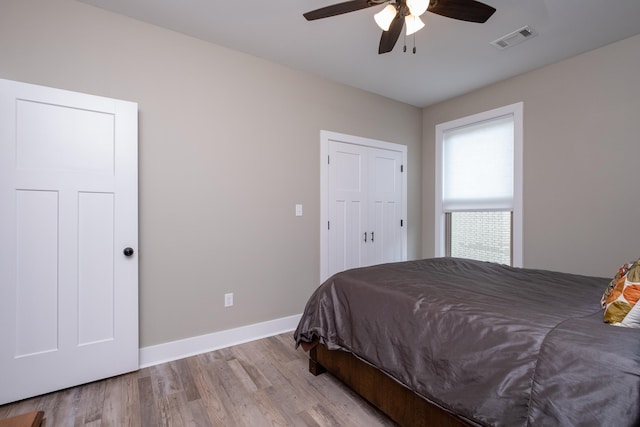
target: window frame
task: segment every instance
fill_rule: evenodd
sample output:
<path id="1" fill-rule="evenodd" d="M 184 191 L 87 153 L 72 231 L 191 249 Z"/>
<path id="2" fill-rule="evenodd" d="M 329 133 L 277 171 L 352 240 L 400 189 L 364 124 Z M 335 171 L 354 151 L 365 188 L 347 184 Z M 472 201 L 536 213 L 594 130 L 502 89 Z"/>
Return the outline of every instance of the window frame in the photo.
<path id="1" fill-rule="evenodd" d="M 435 132 L 435 237 L 435 257 L 446 257 L 446 213 L 442 208 L 443 186 L 443 145 L 445 132 L 464 127 L 510 115 L 514 118 L 514 163 L 512 227 L 512 265 L 516 267 L 523 267 L 523 136 L 523 101 L 436 125 Z"/>

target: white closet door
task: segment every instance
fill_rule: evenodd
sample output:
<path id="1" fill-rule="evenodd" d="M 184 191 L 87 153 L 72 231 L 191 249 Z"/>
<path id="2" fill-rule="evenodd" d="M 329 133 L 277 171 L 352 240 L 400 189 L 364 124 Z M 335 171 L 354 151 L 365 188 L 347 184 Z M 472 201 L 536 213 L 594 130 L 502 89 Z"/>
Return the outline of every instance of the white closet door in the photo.
<path id="1" fill-rule="evenodd" d="M 403 229 L 401 225 L 402 215 L 402 152 L 371 148 L 369 157 L 370 169 L 369 179 L 370 185 L 368 209 L 369 219 L 368 223 L 371 230 L 370 253 L 367 265 L 399 261 L 403 260 Z"/>
<path id="2" fill-rule="evenodd" d="M 329 266 L 331 273 L 361 266 L 367 263 L 370 236 L 365 237 L 364 232 L 369 233 L 368 224 L 368 199 L 369 183 L 367 178 L 369 171 L 369 153 L 367 147 L 335 141 L 331 141 L 329 147 L 330 164 L 329 185 L 330 190 L 329 201 L 330 230 L 329 237 Z"/>
<path id="3" fill-rule="evenodd" d="M 0 404 L 25 398 L 138 369 L 138 274 L 137 251 L 137 104 L 4 80 L 0 80 L 0 270 Z M 134 254 L 125 256 L 124 248 L 131 248 Z"/>
<path id="4" fill-rule="evenodd" d="M 326 139 L 328 160 L 325 172 L 328 184 L 326 191 L 327 224 L 326 237 L 320 236 L 323 256 L 321 276 L 322 281 L 337 272 L 353 268 L 388 262 L 400 261 L 406 259 L 406 229 L 403 216 L 406 212 L 405 179 L 402 171 L 403 163 L 406 159 L 406 147 L 367 139 L 338 134 L 328 133 Z M 323 269 L 326 261 L 327 271 Z"/>

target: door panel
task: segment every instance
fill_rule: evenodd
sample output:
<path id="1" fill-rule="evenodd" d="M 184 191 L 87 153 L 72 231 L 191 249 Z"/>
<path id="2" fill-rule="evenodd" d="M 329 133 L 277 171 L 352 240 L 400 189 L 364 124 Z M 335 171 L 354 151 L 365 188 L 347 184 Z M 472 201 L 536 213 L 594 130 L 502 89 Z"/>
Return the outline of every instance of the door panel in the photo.
<path id="1" fill-rule="evenodd" d="M 365 231 L 366 209 L 362 207 L 365 202 L 368 189 L 367 181 L 362 178 L 367 172 L 368 166 L 367 150 L 363 147 L 332 141 L 329 148 L 331 162 L 329 180 L 331 191 L 329 197 L 329 212 L 331 228 L 329 235 L 330 246 L 329 259 L 330 271 L 334 272 L 360 266 L 365 256 L 364 252 L 367 248 L 361 238 Z"/>
<path id="2" fill-rule="evenodd" d="M 379 152 L 383 150 L 377 150 L 372 153 L 372 166 L 374 171 L 372 180 L 373 184 L 374 197 L 378 198 L 382 196 L 387 197 L 399 198 L 398 192 L 400 183 L 401 152 Z"/>
<path id="3" fill-rule="evenodd" d="M 329 263 L 332 271 L 339 271 L 347 268 L 350 263 L 347 258 L 349 251 L 346 246 L 349 244 L 347 237 L 347 225 L 348 221 L 347 214 L 347 203 L 343 200 L 334 200 L 331 207 L 334 220 L 332 228 L 332 242 L 335 248 L 329 255 Z"/>
<path id="4" fill-rule="evenodd" d="M 80 192 L 78 214 L 78 309 L 79 345 L 84 345 L 99 341 L 112 340 L 114 336 L 113 328 L 115 315 L 114 310 L 114 218 L 114 195 L 110 193 L 94 193 Z"/>
<path id="5" fill-rule="evenodd" d="M 114 163 L 114 115 L 64 106 L 23 100 L 17 100 L 17 165 L 19 169 L 90 171 L 108 173 L 113 173 Z M 84 126 L 67 126 L 68 123 L 82 123 Z M 40 126 L 32 126 L 36 122 Z"/>
<path id="6" fill-rule="evenodd" d="M 15 356 L 22 357 L 57 350 L 58 346 L 58 261 L 58 193 L 51 191 L 27 191 L 21 190 L 16 192 L 16 259 L 17 263 L 16 286 L 16 317 Z"/>
<path id="7" fill-rule="evenodd" d="M 362 185 L 367 183 L 362 181 L 362 176 L 365 172 L 366 160 L 366 155 L 360 147 L 352 147 L 346 144 L 336 143 L 333 146 L 332 155 L 335 177 L 334 183 L 337 194 L 345 192 L 353 197 L 357 197 L 362 194 L 365 189 Z"/>
<path id="8" fill-rule="evenodd" d="M 363 261 L 366 256 L 366 243 L 362 237 L 366 228 L 363 222 L 366 216 L 365 212 L 363 212 L 364 204 L 359 200 L 353 200 L 350 205 L 348 227 L 344 237 L 347 249 L 345 256 L 346 261 L 343 269 L 355 268 L 362 265 Z"/>
<path id="9" fill-rule="evenodd" d="M 127 245 L 137 250 L 137 104 L 4 80 L 0 80 L 0 261 L 0 359 L 0 404 L 135 370 L 138 366 L 138 307 L 137 256 L 125 258 L 121 250 Z"/>
<path id="10" fill-rule="evenodd" d="M 328 167 L 328 215 L 330 226 L 328 233 L 328 266 L 327 277 L 336 272 L 372 264 L 402 260 L 405 252 L 405 233 L 400 223 L 403 211 L 403 182 L 401 168 L 404 153 L 399 150 L 392 150 L 330 139 L 328 143 L 329 162 Z"/>
<path id="11" fill-rule="evenodd" d="M 394 151 L 378 149 L 371 149 L 371 180 L 373 184 L 370 193 L 371 215 L 370 222 L 375 232 L 375 239 L 372 250 L 373 254 L 369 264 L 375 264 L 398 261 L 402 261 L 402 230 L 400 223 L 402 216 L 402 177 L 401 173 L 402 153 L 398 151 Z"/>

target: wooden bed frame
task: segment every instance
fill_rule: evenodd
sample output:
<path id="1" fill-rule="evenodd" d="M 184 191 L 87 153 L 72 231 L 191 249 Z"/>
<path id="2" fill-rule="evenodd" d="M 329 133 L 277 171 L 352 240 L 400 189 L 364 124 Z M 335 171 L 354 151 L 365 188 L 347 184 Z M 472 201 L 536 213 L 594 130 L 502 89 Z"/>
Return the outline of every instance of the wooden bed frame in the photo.
<path id="1" fill-rule="evenodd" d="M 427 401 L 374 367 L 360 360 L 348 352 L 337 350 L 333 351 L 329 350 L 323 345 L 319 343 L 309 351 L 309 371 L 315 376 L 328 372 L 337 378 L 401 426 L 432 427 L 469 427 L 470 425 L 450 413 Z"/>

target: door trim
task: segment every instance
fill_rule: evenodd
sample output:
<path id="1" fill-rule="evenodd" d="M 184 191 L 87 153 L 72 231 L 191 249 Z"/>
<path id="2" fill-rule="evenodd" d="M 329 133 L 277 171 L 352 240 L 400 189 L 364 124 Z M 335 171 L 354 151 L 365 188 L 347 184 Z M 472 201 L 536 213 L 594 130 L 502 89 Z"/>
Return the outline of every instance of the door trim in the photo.
<path id="1" fill-rule="evenodd" d="M 329 258 L 328 254 L 329 246 L 329 232 L 328 228 L 329 216 L 329 164 L 328 160 L 329 156 L 329 145 L 330 141 L 335 141 L 374 148 L 396 151 L 402 152 L 402 163 L 404 170 L 402 174 L 402 205 L 401 210 L 404 223 L 402 233 L 402 259 L 407 260 L 407 146 L 400 144 L 334 132 L 321 129 L 320 134 L 320 283 L 324 282 L 328 277 L 329 273 Z"/>

